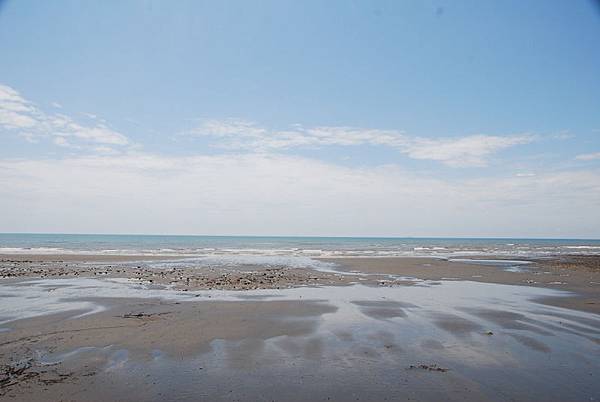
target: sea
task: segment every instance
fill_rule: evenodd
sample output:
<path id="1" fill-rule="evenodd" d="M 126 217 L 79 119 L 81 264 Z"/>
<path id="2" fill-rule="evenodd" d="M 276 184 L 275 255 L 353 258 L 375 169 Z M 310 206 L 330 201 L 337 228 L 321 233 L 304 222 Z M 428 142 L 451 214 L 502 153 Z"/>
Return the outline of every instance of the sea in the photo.
<path id="1" fill-rule="evenodd" d="M 65 254 L 122 255 L 229 258 L 296 257 L 319 258 L 344 257 L 379 257 L 412 256 L 455 257 L 472 255 L 539 257 L 572 254 L 600 255 L 600 240 L 578 239 L 445 238 L 388 237 L 300 237 L 157 235 L 69 234 L 0 233 L 0 254 Z"/>

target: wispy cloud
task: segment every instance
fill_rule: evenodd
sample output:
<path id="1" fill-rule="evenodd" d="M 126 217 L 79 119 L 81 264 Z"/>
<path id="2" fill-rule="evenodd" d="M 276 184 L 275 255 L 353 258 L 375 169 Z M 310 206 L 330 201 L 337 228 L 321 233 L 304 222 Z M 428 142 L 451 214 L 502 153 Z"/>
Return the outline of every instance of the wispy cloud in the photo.
<path id="1" fill-rule="evenodd" d="M 492 154 L 507 148 L 532 142 L 535 136 L 524 134 L 507 136 L 475 135 L 453 138 L 426 138 L 410 136 L 401 131 L 348 127 L 333 127 L 327 126 L 307 127 L 295 125 L 286 130 L 272 130 L 261 126 L 253 122 L 235 119 L 225 120 L 204 120 L 196 127 L 184 133 L 185 135 L 214 137 L 217 141 L 216 146 L 232 149 L 256 151 L 260 152 L 275 151 L 299 147 L 348 146 L 368 145 L 391 147 L 413 159 L 434 160 L 454 167 L 485 166 Z"/>
<path id="2" fill-rule="evenodd" d="M 130 144 L 128 138 L 124 135 L 113 130 L 103 123 L 97 123 L 93 125 L 85 125 L 62 113 L 46 113 L 33 103 L 24 98 L 19 92 L 8 86 L 0 84 L 0 129 L 12 131 L 30 142 L 36 142 L 47 137 L 52 140 L 54 144 L 61 146 L 81 146 L 89 144 L 101 144 L 122 146 Z M 72 140 L 78 143 L 72 145 Z"/>
<path id="3" fill-rule="evenodd" d="M 551 138 L 555 139 L 556 140 L 569 140 L 575 138 L 575 135 L 567 131 L 563 131 L 552 135 Z"/>
<path id="4" fill-rule="evenodd" d="M 18 92 L 11 88 L 0 84 L 0 123 L 3 127 L 11 129 L 28 129 L 35 126 L 37 118 L 36 117 L 37 111 L 31 104 L 20 96 Z"/>
<path id="5" fill-rule="evenodd" d="M 528 134 L 503 136 L 489 135 L 475 135 L 447 138 L 428 138 L 412 136 L 398 130 L 388 130 L 339 126 L 322 126 L 308 127 L 297 124 L 283 130 L 270 129 L 254 122 L 238 119 L 212 120 L 201 120 L 199 125 L 183 134 L 190 136 L 203 136 L 215 139 L 215 146 L 223 148 L 251 152 L 274 152 L 298 148 L 316 148 L 328 146 L 376 146 L 389 147 L 412 159 L 437 161 L 451 167 L 470 167 L 487 165 L 492 155 L 505 149 L 533 141 L 534 137 Z M 11 131 L 28 141 L 34 143 L 44 139 L 50 139 L 55 145 L 72 149 L 93 150 L 104 149 L 113 152 L 113 148 L 132 144 L 126 136 L 112 129 L 101 119 L 94 114 L 83 113 L 89 120 L 86 125 L 63 113 L 43 111 L 13 88 L 0 84 L 0 129 Z"/>
<path id="6" fill-rule="evenodd" d="M 65 137 L 56 137 L 53 139 L 53 143 L 58 146 L 65 147 L 72 147 L 72 146 Z"/>
<path id="7" fill-rule="evenodd" d="M 406 147 L 405 151 L 411 158 L 418 159 L 427 159 L 439 161 L 448 165 L 456 167 L 471 166 L 485 166 L 487 163 L 487 158 L 496 152 L 518 145 L 530 143 L 534 137 L 530 135 L 503 136 L 473 135 L 459 138 L 445 139 L 428 139 L 416 138 Z"/>
<path id="8" fill-rule="evenodd" d="M 596 152 L 594 153 L 590 153 L 577 155 L 575 159 L 585 161 L 596 160 L 600 159 L 600 152 Z"/>

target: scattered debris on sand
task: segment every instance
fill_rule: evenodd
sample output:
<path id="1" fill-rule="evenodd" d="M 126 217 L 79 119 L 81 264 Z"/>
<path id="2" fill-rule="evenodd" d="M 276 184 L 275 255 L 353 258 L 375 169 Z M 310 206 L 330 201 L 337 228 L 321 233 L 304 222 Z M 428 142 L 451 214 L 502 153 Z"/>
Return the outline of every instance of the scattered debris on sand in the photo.
<path id="1" fill-rule="evenodd" d="M 9 392 L 14 387 L 29 383 L 33 381 L 43 385 L 57 384 L 65 381 L 72 377 L 72 373 L 60 373 L 56 367 L 48 365 L 42 365 L 33 358 L 24 358 L 26 359 L 14 360 L 0 366 L 0 397 Z"/>
<path id="2" fill-rule="evenodd" d="M 166 314 L 170 314 L 169 312 L 155 313 L 145 313 L 142 312 L 138 313 L 126 313 L 119 317 L 124 318 L 143 319 L 147 319 L 151 320 L 161 318 L 159 317 Z"/>
<path id="3" fill-rule="evenodd" d="M 407 368 L 410 369 L 419 369 L 429 371 L 442 372 L 446 372 L 450 369 L 441 367 L 436 364 L 420 364 L 418 365 L 411 365 Z"/>

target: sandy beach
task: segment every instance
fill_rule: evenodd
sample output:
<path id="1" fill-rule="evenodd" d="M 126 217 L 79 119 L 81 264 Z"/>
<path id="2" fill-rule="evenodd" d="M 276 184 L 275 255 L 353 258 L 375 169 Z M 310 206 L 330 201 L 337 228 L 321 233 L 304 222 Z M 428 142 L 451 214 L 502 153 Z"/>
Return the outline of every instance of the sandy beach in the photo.
<path id="1" fill-rule="evenodd" d="M 324 270 L 269 266 L 203 267 L 180 266 L 174 259 L 104 256 L 0 256 L 2 311 L 0 318 L 0 400 L 146 401 L 159 400 L 424 400 L 592 400 L 599 397 L 597 354 L 600 350 L 599 282 L 598 257 L 565 257 L 512 264 L 426 258 L 349 258 L 325 260 Z M 548 358 L 558 362 L 552 369 L 545 369 Z"/>

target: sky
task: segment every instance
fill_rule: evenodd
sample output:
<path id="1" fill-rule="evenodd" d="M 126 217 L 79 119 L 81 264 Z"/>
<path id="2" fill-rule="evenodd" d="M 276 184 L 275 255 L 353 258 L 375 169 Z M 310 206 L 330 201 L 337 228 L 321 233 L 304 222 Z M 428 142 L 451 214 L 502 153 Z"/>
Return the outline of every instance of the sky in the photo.
<path id="1" fill-rule="evenodd" d="M 0 0 L 0 232 L 117 233 L 237 235 L 411 236 L 600 238 L 600 4 L 592 1 L 308 1 L 64 1 Z"/>

